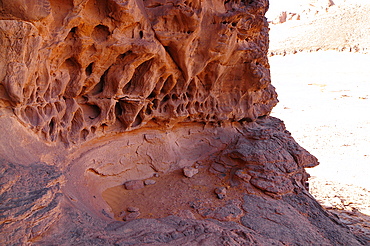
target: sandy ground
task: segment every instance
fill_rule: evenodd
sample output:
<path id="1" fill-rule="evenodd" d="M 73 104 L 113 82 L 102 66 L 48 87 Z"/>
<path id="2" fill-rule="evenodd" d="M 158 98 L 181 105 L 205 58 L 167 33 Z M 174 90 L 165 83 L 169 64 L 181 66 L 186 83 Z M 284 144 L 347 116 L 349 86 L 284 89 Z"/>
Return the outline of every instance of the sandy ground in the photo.
<path id="1" fill-rule="evenodd" d="M 280 102 L 273 110 L 272 115 L 283 119 L 288 129 L 299 143 L 318 158 L 321 163 L 318 167 L 308 170 L 311 175 L 318 177 L 349 184 L 354 184 L 370 190 L 370 64 L 370 55 L 364 54 L 330 51 L 310 53 L 300 53 L 293 55 L 270 57 L 270 61 L 272 81 L 277 90 Z"/>
<path id="2" fill-rule="evenodd" d="M 357 235 L 363 239 L 363 245 L 370 245 L 370 89 L 370 14 L 370 2 L 361 0 L 334 0 L 334 5 L 329 8 L 328 1 L 320 0 L 296 0 L 293 5 L 292 0 L 282 0 L 282 2 L 270 1 L 270 10 L 267 14 L 268 20 L 274 20 L 280 11 L 285 11 L 300 14 L 301 20 L 291 20 L 282 24 L 270 25 L 270 54 L 274 55 L 270 59 L 272 83 L 276 86 L 280 102 L 271 114 L 284 120 L 288 129 L 299 143 L 318 158 L 321 163 L 318 167 L 307 170 L 311 175 L 310 192 L 328 211 L 336 216 Z M 285 56 L 276 56 L 276 54 L 290 54 Z"/>
<path id="3" fill-rule="evenodd" d="M 272 81 L 277 90 L 280 102 L 273 110 L 272 115 L 284 120 L 286 126 L 298 143 L 319 159 L 320 165 L 307 171 L 311 174 L 310 187 L 310 192 L 329 212 L 333 213 L 356 234 L 365 237 L 365 242 L 369 242 L 370 236 L 370 55 L 355 53 L 331 51 L 321 51 L 312 53 L 299 53 L 292 55 L 270 57 L 270 61 Z"/>
<path id="4" fill-rule="evenodd" d="M 199 173 L 191 178 L 184 177 L 182 170 L 178 170 L 174 172 L 166 174 L 157 178 L 150 178 L 157 183 L 145 187 L 145 189 L 130 190 L 126 190 L 122 185 L 110 188 L 103 192 L 103 197 L 110 206 L 117 220 L 126 220 L 127 208 L 132 207 L 136 207 L 139 212 L 138 218 L 159 218 L 171 215 L 177 215 L 181 217 L 201 219 L 212 218 L 218 215 L 212 215 L 208 210 L 214 210 L 219 207 L 223 207 L 236 199 L 240 200 L 243 197 L 239 197 L 241 193 L 237 191 L 241 187 L 229 187 L 227 179 L 221 181 L 220 185 L 220 178 L 208 171 L 209 167 L 204 166 L 199 168 Z M 214 191 L 218 187 L 227 187 L 227 197 L 224 199 L 218 199 Z M 228 218 L 238 220 L 237 216 L 234 218 Z"/>

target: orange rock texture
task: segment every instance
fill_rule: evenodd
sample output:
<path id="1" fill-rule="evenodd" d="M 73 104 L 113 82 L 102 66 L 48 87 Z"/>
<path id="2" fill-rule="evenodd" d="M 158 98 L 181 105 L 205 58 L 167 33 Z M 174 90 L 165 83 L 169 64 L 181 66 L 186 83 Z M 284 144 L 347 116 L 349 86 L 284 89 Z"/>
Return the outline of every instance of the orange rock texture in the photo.
<path id="1" fill-rule="evenodd" d="M 1 179 L 0 193 L 1 245 L 292 245 L 361 245 L 365 240 L 356 237 L 335 218 L 325 212 L 306 190 L 308 175 L 304 169 L 318 165 L 317 159 L 297 144 L 280 120 L 268 115 L 277 102 L 277 96 L 270 80 L 268 58 L 268 24 L 264 15 L 268 8 L 268 0 L 31 0 L 2 0 L 0 6 L 0 130 L 1 134 L 0 147 Z"/>
<path id="2" fill-rule="evenodd" d="M 236 1 L 225 3 L 221 1 L 103 1 L 19 1 L 3 1 L 3 12 L 14 16 L 14 20 L 2 20 L 1 28 L 3 72 L 1 76 L 2 86 L 8 97 L 5 103 L 13 108 L 15 113 L 23 123 L 30 126 L 48 141 L 78 142 L 93 138 L 98 132 L 121 132 L 141 127 L 149 121 L 157 121 L 160 125 L 178 122 L 218 122 L 226 120 L 253 120 L 268 113 L 277 101 L 274 89 L 270 83 L 268 62 L 265 54 L 268 48 L 268 26 L 263 14 L 268 2 L 260 1 L 249 4 Z"/>

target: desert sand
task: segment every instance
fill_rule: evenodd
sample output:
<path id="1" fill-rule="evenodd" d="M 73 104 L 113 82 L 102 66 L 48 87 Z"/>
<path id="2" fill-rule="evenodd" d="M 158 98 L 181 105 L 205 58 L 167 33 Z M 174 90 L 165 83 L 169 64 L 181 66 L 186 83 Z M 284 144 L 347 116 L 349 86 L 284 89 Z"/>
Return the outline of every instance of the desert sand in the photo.
<path id="1" fill-rule="evenodd" d="M 370 181 L 368 176 L 370 169 L 370 116 L 369 112 L 370 106 L 370 56 L 365 54 L 330 51 L 322 51 L 313 53 L 301 53 L 293 55 L 270 57 L 272 80 L 277 90 L 280 102 L 273 110 L 272 115 L 283 119 L 288 129 L 299 143 L 318 158 L 321 164 L 313 169 L 308 169 L 311 175 L 336 181 L 361 186 L 370 190 Z"/>
<path id="2" fill-rule="evenodd" d="M 370 111 L 370 55 L 366 54 L 332 51 L 321 51 L 311 53 L 304 52 L 291 55 L 270 57 L 270 61 L 272 81 L 278 92 L 279 104 L 272 110 L 272 115 L 283 119 L 287 127 L 298 143 L 319 159 L 320 165 L 314 168 L 306 169 L 312 177 L 310 181 L 310 192 L 326 208 L 340 217 L 343 222 L 352 228 L 355 233 L 363 233 L 370 236 L 370 205 L 370 181 L 369 177 L 370 169 Z"/>
<path id="3" fill-rule="evenodd" d="M 272 84 L 276 87 L 280 103 L 272 110 L 272 115 L 283 119 L 287 127 L 296 141 L 319 159 L 320 165 L 311 169 L 307 169 L 311 176 L 310 183 L 310 193 L 330 212 L 336 216 L 356 234 L 369 237 L 370 233 L 370 164 L 370 97 L 370 56 L 368 50 L 370 39 L 370 31 L 367 10 L 370 5 L 365 1 L 309 1 L 297 1 L 293 4 L 286 0 L 281 4 L 271 1 L 267 17 L 272 22 L 279 21 L 280 12 L 285 11 L 287 18 L 283 24 L 270 24 L 270 59 Z"/>

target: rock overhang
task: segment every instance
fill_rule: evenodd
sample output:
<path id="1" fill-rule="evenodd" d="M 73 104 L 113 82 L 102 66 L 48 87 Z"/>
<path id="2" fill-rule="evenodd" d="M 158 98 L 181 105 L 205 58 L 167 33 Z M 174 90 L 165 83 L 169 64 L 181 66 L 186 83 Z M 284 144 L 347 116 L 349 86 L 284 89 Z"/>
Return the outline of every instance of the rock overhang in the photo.
<path id="1" fill-rule="evenodd" d="M 1 208 L 5 212 L 7 241 L 40 245 L 58 242 L 65 244 L 83 243 L 87 245 L 128 244 L 169 244 L 202 243 L 206 245 L 233 244 L 311 243 L 321 241 L 327 244 L 341 242 L 356 245 L 356 240 L 335 224 L 335 220 L 323 211 L 307 192 L 305 186 L 308 176 L 304 169 L 318 164 L 317 159 L 297 144 L 286 129 L 282 121 L 268 116 L 277 101 L 277 95 L 271 83 L 267 56 L 268 44 L 268 24 L 264 15 L 268 7 L 267 0 L 190 1 L 88 0 L 61 1 L 57 0 L 3 1 L 0 24 L 1 52 L 0 96 L 2 119 L 13 133 L 3 134 L 20 147 L 14 148 L 12 144 L 2 148 L 1 166 L 7 176 L 5 188 L 0 195 L 7 201 Z M 102 194 L 109 188 L 132 180 L 143 185 L 141 181 L 159 174 L 158 179 L 188 166 L 201 171 L 205 180 L 217 180 L 224 190 L 230 186 L 235 187 L 232 201 L 223 193 L 219 198 L 213 194 L 205 203 L 212 204 L 214 199 L 222 199 L 221 206 L 204 209 L 199 201 L 192 201 L 189 208 L 197 219 L 187 212 L 161 218 L 141 218 L 130 222 L 114 221 L 112 208 L 104 200 Z M 321 220 L 315 223 L 303 213 L 307 208 Z M 298 232 L 292 238 L 279 235 L 295 228 Z M 340 236 L 331 238 L 332 227 Z M 34 12 L 25 11 L 36 6 L 40 8 Z M 190 185 L 193 177 L 186 177 Z M 266 216 L 276 219 L 272 223 Z M 21 196 L 20 202 L 14 198 Z M 301 223 L 296 223 L 298 215 Z"/>

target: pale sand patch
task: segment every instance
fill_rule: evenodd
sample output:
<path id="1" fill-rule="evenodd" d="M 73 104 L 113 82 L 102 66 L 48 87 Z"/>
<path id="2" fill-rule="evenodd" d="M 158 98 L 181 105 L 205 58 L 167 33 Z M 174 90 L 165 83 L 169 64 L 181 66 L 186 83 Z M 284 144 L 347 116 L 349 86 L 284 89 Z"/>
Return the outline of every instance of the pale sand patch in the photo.
<path id="1" fill-rule="evenodd" d="M 370 100 L 370 54 L 347 53 L 332 51 L 321 51 L 313 53 L 299 53 L 294 55 L 270 57 L 272 82 L 277 89 L 280 102 L 273 110 L 272 115 L 284 120 L 287 127 L 297 142 L 318 158 L 321 164 L 314 168 L 306 170 L 313 176 L 310 180 L 310 192 L 328 212 L 332 213 L 356 235 L 361 238 L 365 244 L 370 241 Z"/>
<path id="2" fill-rule="evenodd" d="M 360 186 L 370 190 L 370 55 L 364 54 L 329 51 L 322 51 L 313 53 L 299 53 L 294 55 L 270 57 L 272 84 L 276 87 L 280 102 L 273 110 L 272 115 L 284 120 L 287 128 L 292 134 L 296 141 L 318 158 L 321 164 L 317 167 L 306 170 L 313 176 L 329 180 Z"/>

